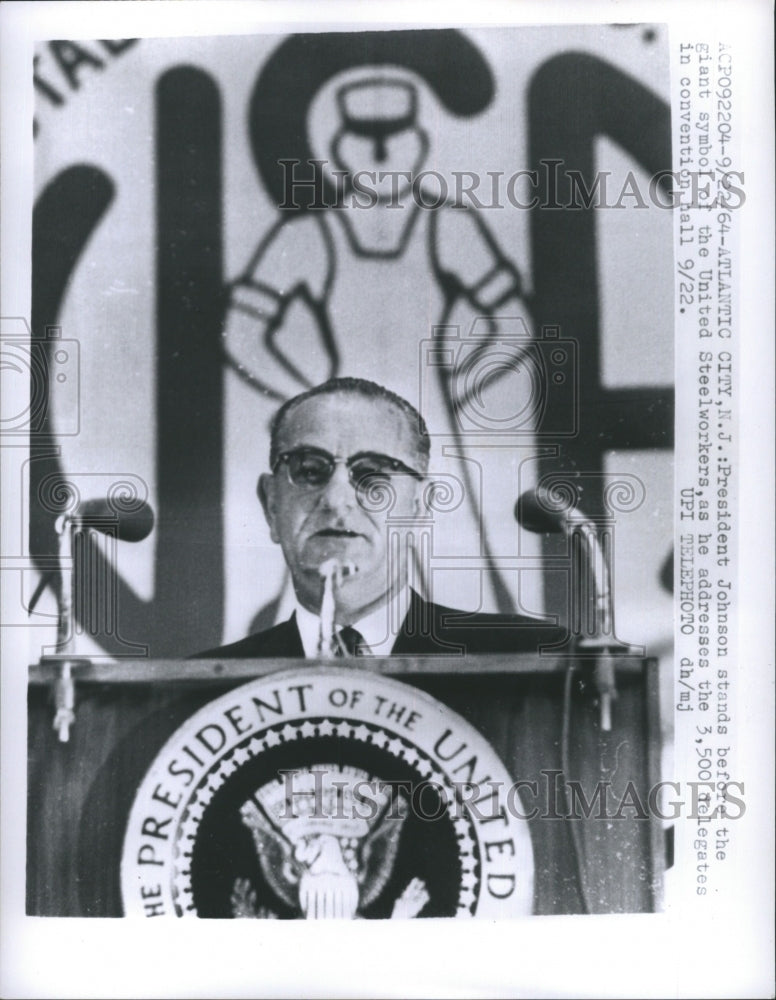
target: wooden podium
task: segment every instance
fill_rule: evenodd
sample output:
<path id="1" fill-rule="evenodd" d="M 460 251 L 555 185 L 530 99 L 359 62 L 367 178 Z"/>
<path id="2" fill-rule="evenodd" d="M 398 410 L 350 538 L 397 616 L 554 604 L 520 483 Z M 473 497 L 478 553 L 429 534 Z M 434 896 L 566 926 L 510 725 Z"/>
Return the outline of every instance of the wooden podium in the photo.
<path id="1" fill-rule="evenodd" d="M 661 907 L 664 846 L 659 818 L 633 807 L 633 792 L 643 804 L 659 778 L 660 747 L 657 662 L 628 656 L 615 660 L 616 695 L 611 731 L 602 732 L 591 668 L 587 663 L 533 654 L 505 656 L 361 658 L 353 669 L 382 673 L 427 692 L 471 723 L 490 743 L 515 781 L 537 781 L 540 796 L 526 803 L 540 806 L 539 815 L 529 821 L 535 864 L 534 913 L 539 914 L 650 912 Z M 29 915 L 121 917 L 120 869 L 123 837 L 134 795 L 152 761 L 174 731 L 204 704 L 251 679 L 299 665 L 315 667 L 315 661 L 286 659 L 242 660 L 142 660 L 111 662 L 70 659 L 76 692 L 75 720 L 68 743 L 60 743 L 52 726 L 54 707 L 51 685 L 61 670 L 62 660 L 53 657 L 30 667 L 28 705 L 27 910 Z M 595 805 L 588 816 L 563 793 L 567 782 L 578 782 L 589 803 L 599 782 L 609 782 L 615 813 L 602 816 Z"/>

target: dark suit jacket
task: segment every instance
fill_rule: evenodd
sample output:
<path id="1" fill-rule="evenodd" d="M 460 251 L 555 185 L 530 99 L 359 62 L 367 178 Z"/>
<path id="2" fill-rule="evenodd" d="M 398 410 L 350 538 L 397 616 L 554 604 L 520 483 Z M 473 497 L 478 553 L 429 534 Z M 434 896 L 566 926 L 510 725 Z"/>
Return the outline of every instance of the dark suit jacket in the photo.
<path id="1" fill-rule="evenodd" d="M 470 654 L 538 651 L 539 647 L 560 644 L 566 637 L 566 632 L 558 627 L 524 616 L 469 613 L 426 602 L 413 591 L 408 612 L 392 649 L 392 655 L 463 655 Z M 290 619 L 262 632 L 253 634 L 237 642 L 197 654 L 197 658 L 227 658 L 304 657 L 304 650 L 293 614 Z"/>

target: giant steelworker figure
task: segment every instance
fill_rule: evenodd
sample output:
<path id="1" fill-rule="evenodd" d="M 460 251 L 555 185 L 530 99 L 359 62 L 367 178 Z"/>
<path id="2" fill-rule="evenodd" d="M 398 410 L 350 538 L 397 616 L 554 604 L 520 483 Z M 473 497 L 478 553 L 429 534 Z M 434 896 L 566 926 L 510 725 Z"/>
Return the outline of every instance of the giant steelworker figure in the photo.
<path id="1" fill-rule="evenodd" d="M 554 625 L 524 616 L 473 614 L 442 607 L 424 599 L 411 588 L 409 578 L 413 528 L 423 524 L 428 486 L 430 438 L 423 418 L 409 402 L 369 380 L 341 378 L 328 381 L 288 400 L 278 411 L 271 426 L 270 470 L 259 477 L 258 493 L 273 541 L 280 545 L 293 582 L 297 608 L 287 621 L 204 655 L 230 658 L 448 654 L 541 650 L 563 641 L 563 632 Z"/>
<path id="2" fill-rule="evenodd" d="M 457 203 L 454 190 L 444 197 L 436 180 L 418 183 L 429 163 L 436 163 L 439 121 L 424 122 L 421 86 L 398 70 L 363 70 L 328 95 L 329 135 L 322 140 L 321 160 L 294 159 L 293 135 L 277 158 L 284 164 L 284 180 L 276 204 L 284 209 L 278 222 L 265 232 L 228 291 L 223 336 L 225 359 L 240 378 L 259 392 L 260 404 L 281 402 L 331 377 L 356 374 L 378 381 L 418 402 L 437 432 L 464 446 L 459 416 L 473 408 L 479 432 L 504 431 L 504 421 L 480 420 L 484 392 L 488 414 L 511 415 L 524 388 L 521 361 L 533 338 L 530 306 L 520 273 L 481 210 Z M 504 528 L 513 499 L 484 488 L 475 467 L 479 452 L 454 465 L 466 491 L 455 533 L 444 541 L 449 555 L 499 555 L 512 543 Z M 514 611 L 517 603 L 494 558 L 482 577 L 483 594 L 493 610 Z M 259 136 L 269 95 L 255 112 L 254 130 Z M 316 163 L 315 182 L 310 190 L 310 163 Z M 255 136 L 257 154 L 264 148 Z"/>

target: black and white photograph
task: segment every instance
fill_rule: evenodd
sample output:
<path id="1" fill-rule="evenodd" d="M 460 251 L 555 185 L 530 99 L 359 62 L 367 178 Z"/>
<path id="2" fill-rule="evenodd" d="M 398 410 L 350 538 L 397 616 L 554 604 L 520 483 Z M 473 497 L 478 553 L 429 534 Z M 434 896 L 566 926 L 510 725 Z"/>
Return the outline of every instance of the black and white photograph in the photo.
<path id="1" fill-rule="evenodd" d="M 693 975 L 668 964 L 628 978 L 626 951 L 606 970 L 601 929 L 646 936 L 642 953 L 725 904 L 751 839 L 767 847 L 767 762 L 751 773 L 744 730 L 764 732 L 774 681 L 764 674 L 761 704 L 742 680 L 742 655 L 766 669 L 763 617 L 744 614 L 741 436 L 755 424 L 767 440 L 769 419 L 747 416 L 740 274 L 753 186 L 735 122 L 742 105 L 742 46 L 683 34 L 667 17 L 572 16 L 463 22 L 336 16 L 283 16 L 296 5 L 223 5 L 225 24 L 206 3 L 167 5 L 157 33 L 146 17 L 135 35 L 120 3 L 114 22 L 84 17 L 31 38 L 28 207 L 13 216 L 23 235 L 25 293 L 2 302 L 3 638 L 16 678 L 2 697 L 26 718 L 3 746 L 13 754 L 14 864 L 12 933 L 101 935 L 156 948 L 257 947 L 258 964 L 231 970 L 222 996 L 341 995 L 343 982 L 287 965 L 299 942 L 334 951 L 381 940 L 447 949 L 524 940 L 546 956 L 523 973 L 498 965 L 395 985 L 350 979 L 357 995 L 691 995 Z M 106 981 L 59 942 L 68 970 L 61 995 L 212 995 L 215 972 L 168 971 L 144 987 Z M 768 995 L 763 953 L 773 929 L 767 899 L 741 975 L 721 977 L 719 995 Z M 592 955 L 580 985 L 550 957 L 554 934 Z M 18 963 L 12 996 L 55 995 Z"/>

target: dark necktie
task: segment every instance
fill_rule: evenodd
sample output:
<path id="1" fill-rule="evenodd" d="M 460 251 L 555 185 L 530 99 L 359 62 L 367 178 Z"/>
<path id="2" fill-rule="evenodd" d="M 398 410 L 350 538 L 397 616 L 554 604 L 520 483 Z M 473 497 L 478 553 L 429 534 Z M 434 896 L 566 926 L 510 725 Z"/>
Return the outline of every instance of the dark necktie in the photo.
<path id="1" fill-rule="evenodd" d="M 351 626 L 345 626 L 338 634 L 339 643 L 335 645 L 335 656 L 340 657 L 349 656 L 353 656 L 357 657 L 369 654 L 369 649 L 366 645 L 364 638 L 359 631 Z"/>

